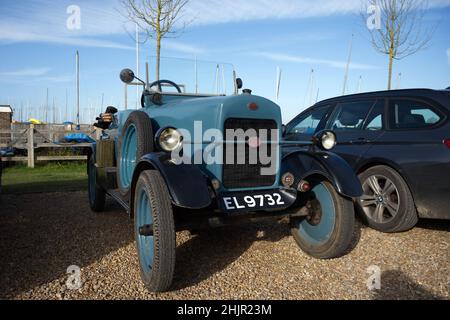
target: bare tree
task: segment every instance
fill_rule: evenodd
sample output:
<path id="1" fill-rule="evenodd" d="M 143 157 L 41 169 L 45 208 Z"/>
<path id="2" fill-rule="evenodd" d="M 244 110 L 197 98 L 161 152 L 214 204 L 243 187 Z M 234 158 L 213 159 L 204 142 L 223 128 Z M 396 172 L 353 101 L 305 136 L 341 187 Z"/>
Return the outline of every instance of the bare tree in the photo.
<path id="1" fill-rule="evenodd" d="M 425 30 L 422 25 L 423 18 L 428 6 L 428 2 L 423 0 L 369 0 L 369 4 L 364 13 L 367 20 L 366 12 L 372 12 L 374 20 L 379 20 L 374 25 L 370 33 L 372 46 L 380 53 L 388 55 L 389 59 L 388 84 L 388 91 L 392 86 L 392 76 L 394 60 L 399 60 L 414 54 L 423 49 L 427 46 L 431 39 L 432 29 Z"/>
<path id="2" fill-rule="evenodd" d="M 180 32 L 185 27 L 185 23 L 180 25 L 182 29 L 176 29 L 177 24 L 185 7 L 190 0 L 121 0 L 123 6 L 126 12 L 126 17 L 131 21 L 138 25 L 147 34 L 147 39 L 151 38 L 156 40 L 156 80 L 160 80 L 161 42 L 163 38 L 174 36 Z"/>

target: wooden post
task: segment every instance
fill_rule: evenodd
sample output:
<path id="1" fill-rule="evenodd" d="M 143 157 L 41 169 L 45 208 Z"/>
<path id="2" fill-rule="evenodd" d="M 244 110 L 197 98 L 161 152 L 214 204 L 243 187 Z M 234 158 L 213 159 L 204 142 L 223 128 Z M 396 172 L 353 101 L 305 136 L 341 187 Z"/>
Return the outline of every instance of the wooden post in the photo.
<path id="1" fill-rule="evenodd" d="M 28 156 L 28 167 L 30 168 L 34 168 L 35 166 L 34 146 L 34 126 L 35 125 L 31 124 L 29 129 L 28 130 L 27 148 Z"/>
<path id="2" fill-rule="evenodd" d="M 96 140 L 100 140 L 102 133 L 103 130 L 99 128 L 95 128 L 95 138 Z"/>

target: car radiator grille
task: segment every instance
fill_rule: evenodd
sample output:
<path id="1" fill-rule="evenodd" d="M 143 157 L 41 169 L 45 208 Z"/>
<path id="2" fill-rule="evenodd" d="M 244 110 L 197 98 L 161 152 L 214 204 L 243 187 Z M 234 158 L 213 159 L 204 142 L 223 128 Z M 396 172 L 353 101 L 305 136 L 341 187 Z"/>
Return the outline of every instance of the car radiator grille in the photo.
<path id="1" fill-rule="evenodd" d="M 276 175 L 261 175 L 261 169 L 265 167 L 270 167 L 270 165 L 262 165 L 258 156 L 258 164 L 250 164 L 250 159 L 249 152 L 250 148 L 248 143 L 245 144 L 245 164 L 237 164 L 237 152 L 238 146 L 236 138 L 234 144 L 226 144 L 224 152 L 223 180 L 223 184 L 225 188 L 229 189 L 246 188 L 271 186 L 275 184 Z M 225 123 L 225 132 L 230 129 L 235 130 L 241 129 L 245 131 L 252 129 L 256 130 L 259 139 L 260 134 L 259 130 L 263 129 L 268 130 L 267 136 L 267 140 L 271 139 L 271 130 L 277 130 L 277 123 L 273 120 L 247 119 L 242 119 L 230 118 Z M 231 151 L 230 148 L 234 148 L 234 152 L 235 160 L 233 164 L 227 163 L 227 153 Z M 268 144 L 267 151 L 267 156 L 271 156 L 271 146 Z M 279 161 L 277 157 L 275 161 Z"/>

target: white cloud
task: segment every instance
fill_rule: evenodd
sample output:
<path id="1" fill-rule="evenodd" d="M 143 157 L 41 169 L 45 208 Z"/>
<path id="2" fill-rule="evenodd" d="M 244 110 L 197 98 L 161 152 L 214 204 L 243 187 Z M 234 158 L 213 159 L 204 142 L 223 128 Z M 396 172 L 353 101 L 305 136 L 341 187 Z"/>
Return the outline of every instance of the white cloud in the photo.
<path id="1" fill-rule="evenodd" d="M 48 74 L 50 70 L 49 68 L 31 68 L 29 69 L 23 69 L 11 71 L 0 71 L 0 77 L 5 77 L 12 78 L 10 77 L 16 78 L 21 77 L 19 78 L 30 77 L 34 77 L 43 76 Z"/>
<path id="2" fill-rule="evenodd" d="M 66 21 L 69 16 L 66 11 L 67 7 L 74 2 L 69 0 L 30 0 L 11 2 L 7 4 L 2 3 L 0 13 L 0 42 L 35 42 L 58 43 L 69 45 L 124 49 L 128 50 L 134 47 L 132 39 L 126 44 L 104 39 L 107 37 L 126 34 L 125 29 L 130 29 L 134 34 L 134 27 L 130 25 L 122 14 L 121 3 L 117 0 L 105 0 L 99 1 L 79 0 L 75 2 L 81 8 L 81 29 L 71 31 L 66 28 Z M 355 14 L 359 12 L 361 7 L 361 0 L 322 0 L 318 1 L 304 0 L 207 0 L 191 0 L 187 7 L 182 20 L 192 21 L 191 27 L 247 21 L 287 19 L 293 18 L 298 19 L 336 15 Z M 204 49 L 170 40 L 166 46 L 172 50 L 188 53 L 199 53 Z M 450 6 L 450 0 L 429 0 L 430 7 L 439 7 Z"/>
<path id="3" fill-rule="evenodd" d="M 117 1 L 103 1 L 95 3 L 91 1 L 81 0 L 77 3 L 81 10 L 81 30 L 67 30 L 66 21 L 69 16 L 66 12 L 67 6 L 73 3 L 64 0 L 58 2 L 46 0 L 39 1 L 32 1 L 11 3 L 8 7 L 1 8 L 0 15 L 0 43 L 26 42 L 31 43 L 49 43 L 78 46 L 130 50 L 135 50 L 134 40 L 130 37 L 123 43 L 111 40 L 111 36 L 126 35 L 126 30 L 133 30 L 129 33 L 134 35 L 134 27 L 130 27 L 126 20 L 117 10 L 120 6 Z M 191 53 L 199 53 L 203 50 L 192 45 L 185 44 L 174 40 L 167 40 L 166 48 L 176 51 Z"/>
<path id="4" fill-rule="evenodd" d="M 74 81 L 74 75 L 54 75 L 50 74 L 51 68 L 28 68 L 26 69 L 12 70 L 4 71 L 0 70 L 0 83 L 16 84 L 21 85 L 25 84 L 58 83 L 66 83 Z"/>
<path id="5" fill-rule="evenodd" d="M 176 41 L 169 39 L 165 41 L 164 46 L 166 49 L 170 49 L 170 50 L 182 52 L 190 54 L 199 54 L 204 52 L 205 50 L 197 46 L 190 45 Z"/>
<path id="6" fill-rule="evenodd" d="M 362 1 L 358 0 L 321 0 L 317 1 L 305 0 L 244 0 L 191 0 L 186 16 L 194 19 L 193 25 L 204 25 L 235 22 L 274 19 L 305 18 L 324 17 L 333 15 L 356 14 L 360 12 L 362 7 Z M 429 0 L 429 7 L 433 8 L 450 6 L 450 0 Z"/>
<path id="7" fill-rule="evenodd" d="M 279 53 L 260 52 L 262 53 L 256 53 L 256 55 L 275 61 L 281 62 L 296 63 L 314 65 L 324 65 L 330 67 L 342 69 L 346 69 L 347 62 L 343 61 L 335 60 L 319 59 L 300 56 L 296 56 Z M 357 63 L 350 63 L 350 69 L 359 70 L 369 70 L 378 69 L 378 67 L 372 65 Z"/>

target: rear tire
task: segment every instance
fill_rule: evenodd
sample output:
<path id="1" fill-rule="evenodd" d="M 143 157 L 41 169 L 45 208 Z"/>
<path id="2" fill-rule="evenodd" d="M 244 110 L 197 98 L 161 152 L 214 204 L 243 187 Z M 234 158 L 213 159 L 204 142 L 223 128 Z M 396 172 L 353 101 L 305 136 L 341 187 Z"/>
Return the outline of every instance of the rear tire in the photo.
<path id="1" fill-rule="evenodd" d="M 170 288 L 173 278 L 175 266 L 176 252 L 176 237 L 173 210 L 171 201 L 167 187 L 161 175 L 158 171 L 149 170 L 142 172 L 136 186 L 134 204 L 135 230 L 136 243 L 139 259 L 141 273 L 141 277 L 147 289 L 152 292 L 162 292 L 166 291 Z M 153 225 L 153 236 L 144 236 L 140 234 L 139 229 L 146 225 Z"/>
<path id="2" fill-rule="evenodd" d="M 117 176 L 119 190 L 123 197 L 129 197 L 134 172 L 137 162 L 146 154 L 153 152 L 154 148 L 153 137 L 153 133 L 151 121 L 149 117 L 145 112 L 139 111 L 135 111 L 130 114 L 122 130 L 122 133 L 120 141 Z"/>
<path id="3" fill-rule="evenodd" d="M 418 220 L 418 216 L 413 197 L 407 184 L 403 178 L 396 171 L 389 167 L 385 166 L 375 166 L 360 174 L 359 178 L 363 187 L 364 195 L 357 202 L 357 207 L 364 222 L 370 227 L 376 230 L 387 233 L 403 232 L 411 229 L 416 226 Z"/>
<path id="4" fill-rule="evenodd" d="M 105 207 L 106 197 L 106 192 L 102 188 L 98 186 L 97 181 L 97 170 L 96 170 L 94 157 L 95 156 L 91 155 L 88 162 L 88 190 L 89 202 L 91 210 L 95 212 L 103 212 Z"/>
<path id="5" fill-rule="evenodd" d="M 346 254 L 351 248 L 355 224 L 354 206 L 352 201 L 339 195 L 331 183 L 325 181 L 317 183 L 310 193 L 312 198 L 311 202 L 313 209 L 313 214 L 309 217 L 293 221 L 291 231 L 292 234 L 299 247 L 306 253 L 314 258 L 323 259 L 331 259 L 340 257 Z"/>

